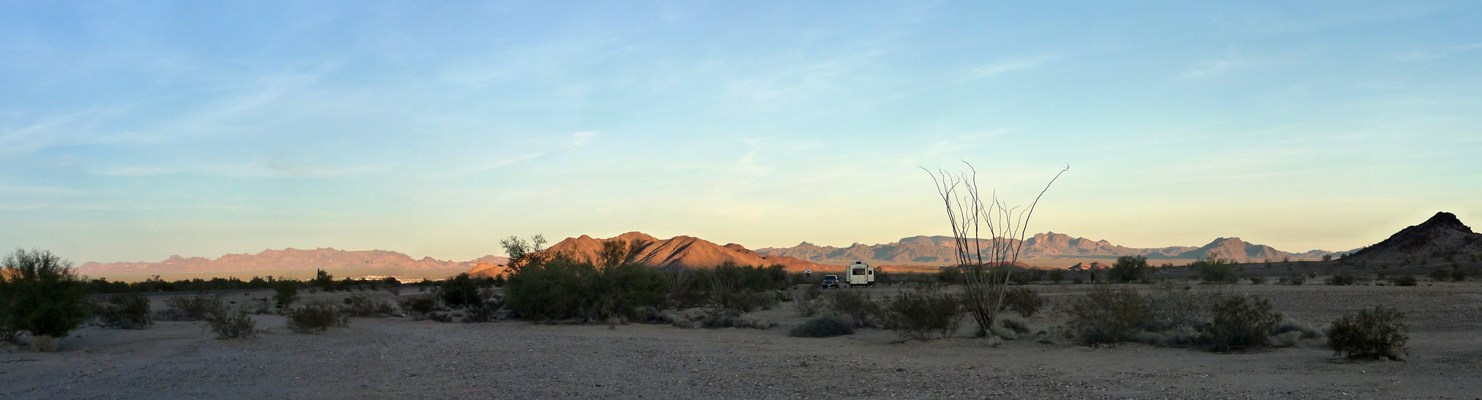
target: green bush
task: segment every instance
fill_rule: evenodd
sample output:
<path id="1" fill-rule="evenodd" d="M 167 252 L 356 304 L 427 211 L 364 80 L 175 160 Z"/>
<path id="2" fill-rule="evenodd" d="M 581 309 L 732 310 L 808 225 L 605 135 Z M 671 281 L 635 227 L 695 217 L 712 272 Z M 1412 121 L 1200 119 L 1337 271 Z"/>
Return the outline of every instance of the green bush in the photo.
<path id="1" fill-rule="evenodd" d="M 44 250 L 29 250 L 19 249 L 5 257 L 0 269 L 0 332 L 0 336 L 9 336 L 13 338 L 16 332 L 25 331 L 35 336 L 45 336 L 51 338 L 62 338 L 90 317 L 87 295 L 87 282 L 76 274 L 69 262 Z"/>
<path id="2" fill-rule="evenodd" d="M 789 336 L 796 337 L 829 337 L 853 334 L 853 326 L 851 323 L 833 315 L 825 315 L 820 317 L 812 319 L 796 327 L 789 332 Z"/>
<path id="3" fill-rule="evenodd" d="M 1288 279 L 1288 283 L 1291 285 L 1303 285 L 1307 279 L 1307 275 L 1301 274 L 1292 274 Z"/>
<path id="4" fill-rule="evenodd" d="M 129 294 L 117 294 L 106 297 L 94 306 L 94 314 L 98 320 L 98 324 L 104 327 L 122 329 L 145 329 L 153 324 L 150 314 L 150 302 L 148 298 L 135 293 Z"/>
<path id="5" fill-rule="evenodd" d="M 346 327 L 349 323 L 349 317 L 342 314 L 336 305 L 323 301 L 314 301 L 288 312 L 288 327 L 296 333 L 314 333 L 326 331 L 332 327 Z"/>
<path id="6" fill-rule="evenodd" d="M 249 338 L 256 335 L 255 322 L 245 311 L 230 312 L 226 307 L 219 307 L 206 314 L 204 319 L 212 331 L 216 334 L 218 339 Z"/>
<path id="7" fill-rule="evenodd" d="M 166 308 L 157 312 L 156 319 L 170 321 L 203 321 L 209 313 L 223 307 L 221 299 L 217 296 L 208 295 L 203 292 L 193 296 L 176 296 L 168 298 L 164 301 Z"/>
<path id="8" fill-rule="evenodd" d="M 401 309 L 408 314 L 415 320 L 420 320 L 425 319 L 428 315 L 436 309 L 436 300 L 431 297 L 423 295 L 424 296 L 415 296 L 403 298 L 398 303 Z"/>
<path id="9" fill-rule="evenodd" d="M 1207 284 L 1233 284 L 1238 282 L 1237 272 L 1233 261 L 1210 256 L 1208 259 L 1196 261 L 1191 265 L 1201 281 Z"/>
<path id="10" fill-rule="evenodd" d="M 301 283 L 293 280 L 282 280 L 274 283 L 272 286 L 275 292 L 273 299 L 278 309 L 286 309 L 299 298 L 298 291 Z"/>
<path id="11" fill-rule="evenodd" d="M 1403 314 L 1394 308 L 1377 306 L 1372 309 L 1365 309 L 1342 315 L 1326 331 L 1329 341 L 1329 346 L 1335 351 L 1335 355 L 1341 355 L 1348 358 L 1369 359 L 1387 358 L 1398 361 L 1402 359 L 1400 355 L 1406 353 L 1407 332 L 1408 328 L 1403 321 Z"/>
<path id="12" fill-rule="evenodd" d="M 1129 341 L 1147 324 L 1153 320 L 1154 312 L 1153 305 L 1135 290 L 1130 288 L 1115 290 L 1102 286 L 1095 286 L 1087 294 L 1073 298 L 1069 305 L 1070 318 L 1067 324 L 1068 331 L 1078 342 L 1089 345 Z"/>
<path id="13" fill-rule="evenodd" d="M 1352 285 L 1357 282 L 1357 277 L 1351 273 L 1343 271 L 1329 277 L 1325 282 L 1329 285 L 1334 285 L 1343 286 Z"/>
<path id="14" fill-rule="evenodd" d="M 1244 349 L 1268 345 L 1271 336 L 1283 318 L 1281 313 L 1273 311 L 1268 300 L 1262 297 L 1227 296 L 1215 301 L 1210 311 L 1212 321 L 1200 327 L 1201 338 L 1210 349 L 1216 351 L 1226 351 Z"/>
<path id="15" fill-rule="evenodd" d="M 872 299 L 861 291 L 846 290 L 830 291 L 827 296 L 831 311 L 849 318 L 855 327 L 864 328 L 880 328 L 888 317 L 884 307 L 881 303 Z"/>
<path id="16" fill-rule="evenodd" d="M 1053 283 L 1058 284 L 1065 280 L 1066 276 L 1066 271 L 1062 269 L 1055 269 L 1048 272 L 1048 279 Z"/>
<path id="17" fill-rule="evenodd" d="M 1402 275 L 1400 276 L 1395 276 L 1390 279 L 1393 284 L 1397 286 L 1418 286 L 1418 280 L 1414 276 L 1410 275 Z"/>
<path id="18" fill-rule="evenodd" d="M 1045 304 L 1045 300 L 1035 290 L 1021 287 L 1009 288 L 1005 294 L 1004 305 L 1006 309 L 1015 311 L 1025 318 L 1032 317 Z"/>
<path id="19" fill-rule="evenodd" d="M 1151 269 L 1144 256 L 1120 256 L 1110 270 L 1109 275 L 1110 280 L 1115 283 L 1125 283 L 1147 281 Z"/>
<path id="20" fill-rule="evenodd" d="M 889 316 L 887 326 L 905 338 L 926 340 L 935 336 L 948 337 L 960 327 L 962 318 L 962 304 L 958 297 L 942 291 L 935 285 L 917 285 L 915 290 L 898 294 L 886 304 L 885 309 Z"/>
<path id="21" fill-rule="evenodd" d="M 480 304 L 484 301 L 480 293 L 480 289 L 479 284 L 466 273 L 461 273 L 454 278 L 443 281 L 439 286 L 437 293 L 444 303 L 451 307 L 461 307 Z"/>
<path id="22" fill-rule="evenodd" d="M 356 317 L 383 317 L 395 314 L 395 311 L 388 301 L 376 301 L 362 294 L 354 294 L 344 299 L 345 304 L 342 311 L 349 316 Z"/>
<path id="23" fill-rule="evenodd" d="M 606 321 L 614 317 L 636 318 L 639 308 L 663 306 L 672 290 L 661 273 L 640 264 L 624 264 L 598 270 L 591 264 L 556 260 L 523 267 L 507 281 L 505 290 L 508 307 L 514 310 L 522 318 L 536 320 L 556 320 L 576 318 L 594 322 Z M 729 299 L 743 302 L 749 299 Z"/>

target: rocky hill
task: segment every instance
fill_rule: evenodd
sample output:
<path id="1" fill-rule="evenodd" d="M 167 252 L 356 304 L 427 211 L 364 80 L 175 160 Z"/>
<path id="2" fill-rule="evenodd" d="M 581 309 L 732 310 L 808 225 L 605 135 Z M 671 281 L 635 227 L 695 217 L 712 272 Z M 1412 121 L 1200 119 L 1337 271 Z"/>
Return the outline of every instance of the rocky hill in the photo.
<path id="1" fill-rule="evenodd" d="M 1482 234 L 1475 233 L 1452 213 L 1439 212 L 1423 223 L 1405 228 L 1383 241 L 1360 250 L 1345 258 L 1344 261 L 1390 261 L 1415 258 L 1441 258 L 1458 255 L 1471 256 L 1482 254 Z"/>
<path id="2" fill-rule="evenodd" d="M 77 268 L 80 273 L 94 277 L 135 276 L 185 274 L 226 276 L 234 274 L 245 275 L 274 275 L 287 271 L 312 271 L 316 269 L 323 269 L 332 273 L 339 271 L 363 271 L 374 270 L 384 274 L 448 272 L 456 273 L 483 265 L 501 265 L 507 262 L 506 257 L 488 256 L 473 260 L 460 262 L 438 260 L 428 257 L 418 260 L 401 253 L 380 250 L 360 251 L 347 251 L 330 248 L 303 250 L 290 248 L 282 250 L 266 250 L 257 254 L 228 254 L 215 259 L 200 257 L 183 258 L 177 255 L 159 262 L 125 262 L 105 263 L 87 262 Z"/>

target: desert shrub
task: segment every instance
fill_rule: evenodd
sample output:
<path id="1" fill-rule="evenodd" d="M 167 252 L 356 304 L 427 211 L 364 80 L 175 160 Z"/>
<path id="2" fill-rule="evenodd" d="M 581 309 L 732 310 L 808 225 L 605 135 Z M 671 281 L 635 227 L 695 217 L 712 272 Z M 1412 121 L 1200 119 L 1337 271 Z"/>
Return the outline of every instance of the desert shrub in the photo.
<path id="1" fill-rule="evenodd" d="M 1071 317 L 1067 323 L 1068 332 L 1078 341 L 1084 344 L 1116 343 L 1130 340 L 1146 324 L 1154 318 L 1152 304 L 1135 290 L 1130 288 L 1116 290 L 1099 286 L 1092 288 L 1087 294 L 1071 299 L 1068 310 Z"/>
<path id="2" fill-rule="evenodd" d="M 1232 284 L 1238 281 L 1237 272 L 1233 261 L 1210 256 L 1208 259 L 1196 261 L 1192 265 L 1196 274 L 1203 283 L 1210 284 Z"/>
<path id="3" fill-rule="evenodd" d="M 89 318 L 90 313 L 87 295 L 87 282 L 77 275 L 69 262 L 44 250 L 30 250 L 18 249 L 0 262 L 0 331 L 0 335 L 13 337 L 20 331 L 30 332 L 33 337 L 62 338 Z"/>
<path id="4" fill-rule="evenodd" d="M 926 340 L 935 336 L 948 337 L 960 327 L 962 318 L 962 306 L 959 297 L 941 291 L 937 285 L 917 285 L 915 290 L 901 293 L 886 303 L 885 310 L 888 315 L 887 326 L 906 338 Z"/>
<path id="5" fill-rule="evenodd" d="M 436 312 L 428 314 L 428 319 L 437 322 L 445 323 L 449 323 L 453 322 L 453 317 L 451 313 L 443 312 Z"/>
<path id="6" fill-rule="evenodd" d="M 1436 269 L 1427 274 L 1431 279 L 1435 281 L 1442 282 L 1449 280 L 1450 274 L 1447 270 L 1443 269 Z"/>
<path id="7" fill-rule="evenodd" d="M 286 309 L 299 298 L 298 291 L 301 282 L 291 280 L 279 280 L 272 285 L 275 292 L 273 296 L 273 300 L 278 308 L 282 309 Z"/>
<path id="8" fill-rule="evenodd" d="M 1382 306 L 1377 306 L 1372 309 L 1365 309 L 1343 315 L 1333 322 L 1326 332 L 1330 347 L 1335 351 L 1335 355 L 1341 355 L 1349 358 L 1376 359 L 1382 357 L 1394 360 L 1401 360 L 1401 354 L 1406 353 L 1407 332 L 1408 327 L 1402 320 L 1404 315 L 1396 309 Z"/>
<path id="9" fill-rule="evenodd" d="M 426 318 L 428 314 L 436 309 L 436 300 L 431 297 L 423 295 L 424 296 L 415 296 L 403 298 L 398 301 L 398 304 L 403 311 L 410 315 L 416 320 L 421 320 Z"/>
<path id="10" fill-rule="evenodd" d="M 827 296 L 831 311 L 837 313 L 850 319 L 855 327 L 866 328 L 879 328 L 888 317 L 882 304 L 860 291 L 841 291 L 830 292 Z"/>
<path id="11" fill-rule="evenodd" d="M 1289 277 L 1289 281 L 1288 281 L 1290 285 L 1303 285 L 1307 279 L 1307 275 L 1301 274 L 1294 274 Z"/>
<path id="12" fill-rule="evenodd" d="M 1278 324 L 1272 334 L 1274 336 L 1293 332 L 1297 333 L 1299 338 L 1304 339 L 1314 339 L 1322 336 L 1322 331 L 1311 325 L 1289 317 L 1286 317 Z"/>
<path id="13" fill-rule="evenodd" d="M 1260 285 L 1265 284 L 1267 278 L 1260 276 L 1252 276 L 1248 278 L 1252 285 Z"/>
<path id="14" fill-rule="evenodd" d="M 483 300 L 480 294 L 479 284 L 466 273 L 462 273 L 451 279 L 447 279 L 440 284 L 437 290 L 437 294 L 445 304 L 451 307 L 461 307 L 472 305 L 480 304 Z"/>
<path id="15" fill-rule="evenodd" d="M 1058 284 L 1065 280 L 1066 275 L 1066 271 L 1062 269 L 1055 269 L 1048 272 L 1048 279 L 1053 283 Z"/>
<path id="16" fill-rule="evenodd" d="M 1451 271 L 1451 276 L 1452 280 L 1456 282 L 1460 282 L 1465 281 L 1467 276 L 1466 272 L 1460 268 L 1453 268 Z"/>
<path id="17" fill-rule="evenodd" d="M 1148 319 L 1144 324 L 1143 329 L 1147 331 L 1154 332 L 1187 330 L 1191 332 L 1197 327 L 1210 319 L 1210 311 L 1213 301 L 1221 297 L 1218 293 L 1211 293 L 1200 291 L 1194 291 L 1188 286 L 1180 286 L 1168 283 L 1159 286 L 1158 290 L 1149 295 L 1145 296 L 1148 302 L 1152 305 Z"/>
<path id="18" fill-rule="evenodd" d="M 803 324 L 796 327 L 789 332 L 789 336 L 796 337 L 829 337 L 853 334 L 853 324 L 836 316 L 830 315 L 826 315 L 809 320 Z"/>
<path id="19" fill-rule="evenodd" d="M 493 321 L 497 319 L 498 312 L 502 307 L 501 303 L 487 301 L 476 305 L 469 306 L 465 309 L 465 313 L 462 322 L 469 323 L 480 323 Z"/>
<path id="20" fill-rule="evenodd" d="M 1391 277 L 1390 281 L 1397 286 L 1417 286 L 1418 282 L 1414 276 L 1410 275 L 1402 275 L 1398 276 Z"/>
<path id="21" fill-rule="evenodd" d="M 639 309 L 646 306 L 663 306 L 674 289 L 659 272 L 640 264 L 632 263 L 597 269 L 591 264 L 556 260 L 523 267 L 506 282 L 505 290 L 508 307 L 516 311 L 522 318 L 538 320 L 553 320 L 580 318 L 589 321 L 605 321 L 613 317 L 634 317 Z M 729 299 L 743 303 L 751 299 Z"/>
<path id="22" fill-rule="evenodd" d="M 1268 299 L 1260 297 L 1234 296 L 1225 296 L 1212 304 L 1210 312 L 1212 318 L 1210 322 L 1200 327 L 1201 338 L 1210 349 L 1216 351 L 1228 351 L 1263 346 L 1269 344 L 1269 338 L 1283 318 L 1281 313 L 1273 311 Z"/>
<path id="23" fill-rule="evenodd" d="M 1008 329 L 1019 335 L 1028 334 L 1031 330 L 1027 324 L 1021 321 L 1014 319 L 1005 317 L 1005 318 L 1000 319 L 1000 324 L 1003 328 Z"/>
<path id="24" fill-rule="evenodd" d="M 1027 318 L 1032 316 L 1045 304 L 1045 300 L 1034 289 L 1020 287 L 1016 287 L 1007 290 L 1005 297 L 1004 304 L 1006 309 L 1012 310 Z"/>
<path id="25" fill-rule="evenodd" d="M 825 301 L 822 297 L 822 290 L 816 285 L 806 285 L 806 288 L 795 289 L 795 293 L 793 296 L 793 306 L 798 315 L 804 317 L 814 317 L 826 307 Z"/>
<path id="26" fill-rule="evenodd" d="M 1109 279 L 1115 283 L 1126 283 L 1142 281 L 1146 281 L 1151 269 L 1144 256 L 1120 256 L 1109 271 Z"/>
<path id="27" fill-rule="evenodd" d="M 1353 285 L 1357 280 L 1356 276 L 1346 271 L 1342 271 L 1329 277 L 1325 282 L 1329 285 L 1335 285 L 1342 286 Z"/>
<path id="28" fill-rule="evenodd" d="M 99 325 L 110 328 L 127 329 L 144 329 L 152 325 L 153 321 L 150 315 L 150 303 L 149 298 L 136 294 L 117 294 L 109 296 L 95 304 L 94 313 Z"/>
<path id="29" fill-rule="evenodd" d="M 155 318 L 168 321 L 197 321 L 204 320 L 209 313 L 223 307 L 221 299 L 217 296 L 208 295 L 203 292 L 193 296 L 175 296 L 164 300 L 165 309 L 158 311 Z"/>
<path id="30" fill-rule="evenodd" d="M 225 307 L 218 307 L 205 315 L 204 319 L 211 330 L 216 334 L 218 339 L 250 338 L 256 334 L 255 321 L 244 311 L 231 312 Z"/>
<path id="31" fill-rule="evenodd" d="M 342 311 L 349 316 L 358 317 L 382 317 L 395 314 L 395 311 L 389 302 L 383 301 L 376 301 L 362 294 L 354 294 L 344 299 L 345 305 Z"/>
<path id="32" fill-rule="evenodd" d="M 721 307 L 738 311 L 742 313 L 746 313 L 758 310 L 771 310 L 778 302 L 777 296 L 766 293 L 747 290 L 731 290 L 717 295 L 717 304 Z"/>
<path id="33" fill-rule="evenodd" d="M 288 327 L 296 333 L 313 333 L 326 331 L 332 327 L 344 327 L 349 325 L 349 317 L 342 314 L 337 306 L 331 303 L 323 301 L 314 301 L 288 312 Z"/>

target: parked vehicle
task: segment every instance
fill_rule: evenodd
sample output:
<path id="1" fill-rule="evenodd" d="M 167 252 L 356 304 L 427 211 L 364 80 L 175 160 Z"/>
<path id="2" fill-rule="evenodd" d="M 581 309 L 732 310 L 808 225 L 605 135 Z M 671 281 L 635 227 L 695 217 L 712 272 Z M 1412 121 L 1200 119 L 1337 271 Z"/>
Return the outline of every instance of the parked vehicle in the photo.
<path id="1" fill-rule="evenodd" d="M 823 288 L 839 288 L 839 281 L 837 275 L 827 275 L 823 277 L 821 284 Z"/>
<path id="2" fill-rule="evenodd" d="M 856 261 L 847 267 L 846 272 L 846 284 L 849 286 L 872 286 L 875 282 L 875 272 L 873 268 L 867 264 L 859 261 Z"/>

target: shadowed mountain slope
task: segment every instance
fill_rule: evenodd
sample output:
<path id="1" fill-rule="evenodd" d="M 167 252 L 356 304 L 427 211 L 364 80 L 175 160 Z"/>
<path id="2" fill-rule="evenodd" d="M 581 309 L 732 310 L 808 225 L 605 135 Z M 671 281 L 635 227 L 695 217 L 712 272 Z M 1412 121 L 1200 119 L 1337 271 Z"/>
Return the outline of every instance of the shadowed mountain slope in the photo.
<path id="1" fill-rule="evenodd" d="M 1415 257 L 1440 257 L 1482 254 L 1482 234 L 1475 233 L 1452 213 L 1439 212 L 1423 223 L 1405 228 L 1383 241 L 1360 250 L 1345 258 L 1348 261 L 1390 261 Z"/>
<path id="2" fill-rule="evenodd" d="M 78 267 L 79 272 L 95 277 L 106 276 L 131 276 L 161 274 L 211 274 L 248 273 L 270 275 L 284 271 L 299 271 L 321 269 L 331 272 L 347 270 L 378 270 L 389 273 L 467 270 L 482 264 L 502 265 L 508 261 L 505 257 L 487 256 L 465 262 L 442 261 L 428 257 L 418 260 L 401 253 L 381 250 L 357 251 L 347 251 L 330 248 L 303 250 L 289 248 L 282 250 L 266 250 L 257 254 L 228 254 L 215 259 L 200 257 L 184 258 L 176 255 L 159 262 L 125 262 L 105 263 L 87 262 Z"/>

